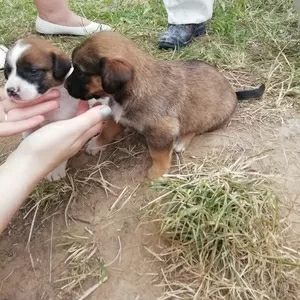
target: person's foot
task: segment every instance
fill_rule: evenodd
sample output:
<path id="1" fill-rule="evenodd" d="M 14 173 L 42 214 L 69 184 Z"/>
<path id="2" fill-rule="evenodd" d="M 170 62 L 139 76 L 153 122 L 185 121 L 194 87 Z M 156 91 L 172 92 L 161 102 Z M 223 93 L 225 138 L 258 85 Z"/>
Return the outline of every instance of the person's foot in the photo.
<path id="1" fill-rule="evenodd" d="M 111 30 L 111 27 L 105 24 L 96 23 L 88 20 L 79 16 L 72 12 L 67 15 L 62 16 L 55 14 L 49 17 L 37 16 L 36 21 L 36 31 L 41 34 L 58 35 L 86 35 L 102 31 L 107 31 Z"/>
<path id="2" fill-rule="evenodd" d="M 168 28 L 165 32 L 164 31 L 160 37 L 159 41 L 158 46 L 161 49 L 177 49 L 181 47 L 183 47 L 187 45 L 191 42 L 193 38 L 204 34 L 206 33 L 206 28 L 205 23 L 202 23 L 198 24 L 183 24 L 179 25 L 173 24 L 169 24 Z"/>

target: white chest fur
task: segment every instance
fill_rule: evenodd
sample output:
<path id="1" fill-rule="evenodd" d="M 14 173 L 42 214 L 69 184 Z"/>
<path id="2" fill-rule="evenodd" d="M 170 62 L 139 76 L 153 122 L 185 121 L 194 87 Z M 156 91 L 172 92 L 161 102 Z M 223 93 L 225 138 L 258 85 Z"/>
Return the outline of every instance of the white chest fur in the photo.
<path id="1" fill-rule="evenodd" d="M 119 123 L 121 120 L 121 125 L 122 124 L 122 120 L 123 121 L 127 120 L 122 116 L 124 115 L 124 111 L 122 107 L 117 102 L 113 101 L 112 102 L 111 108 L 112 110 L 112 114 L 116 122 Z"/>
<path id="2" fill-rule="evenodd" d="M 60 107 L 54 111 L 45 114 L 45 121 L 42 125 L 44 126 L 46 124 L 51 123 L 56 121 L 69 119 L 75 117 L 78 109 L 78 106 L 79 100 L 74 98 L 70 96 L 66 89 L 62 85 L 54 88 L 57 90 L 59 90 L 60 94 L 59 103 L 60 103 Z"/>
<path id="3" fill-rule="evenodd" d="M 132 121 L 127 118 L 126 119 L 125 113 L 123 109 L 120 104 L 112 100 L 111 108 L 112 110 L 112 114 L 116 123 L 119 123 L 124 126 L 132 128 L 138 131 L 138 132 L 142 132 L 143 131 L 143 127 L 142 125 Z"/>
<path id="4" fill-rule="evenodd" d="M 123 114 L 124 116 L 124 111 L 122 107 L 116 102 L 108 97 L 104 98 L 94 99 L 92 99 L 88 101 L 90 109 L 95 103 L 100 103 L 103 105 L 109 105 L 112 111 L 112 115 L 114 119 L 118 124 L 122 118 Z"/>
<path id="5" fill-rule="evenodd" d="M 140 132 L 142 132 L 143 128 L 141 125 L 134 122 L 126 118 L 124 110 L 120 104 L 115 101 L 111 98 L 105 97 L 107 98 L 93 99 L 89 100 L 89 106 L 92 107 L 95 103 L 99 102 L 103 105 L 109 105 L 112 111 L 112 115 L 117 124 L 118 123 L 119 123 L 125 127 L 130 127 Z"/>

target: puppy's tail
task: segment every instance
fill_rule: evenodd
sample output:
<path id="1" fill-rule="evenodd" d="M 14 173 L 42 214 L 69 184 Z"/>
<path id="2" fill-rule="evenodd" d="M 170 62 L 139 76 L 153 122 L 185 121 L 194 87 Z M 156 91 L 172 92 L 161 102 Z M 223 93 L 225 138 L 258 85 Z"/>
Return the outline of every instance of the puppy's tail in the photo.
<path id="1" fill-rule="evenodd" d="M 260 98 L 263 94 L 265 90 L 265 84 L 262 84 L 259 88 L 251 90 L 240 91 L 236 92 L 237 98 L 239 100 L 245 100 L 253 98 Z"/>

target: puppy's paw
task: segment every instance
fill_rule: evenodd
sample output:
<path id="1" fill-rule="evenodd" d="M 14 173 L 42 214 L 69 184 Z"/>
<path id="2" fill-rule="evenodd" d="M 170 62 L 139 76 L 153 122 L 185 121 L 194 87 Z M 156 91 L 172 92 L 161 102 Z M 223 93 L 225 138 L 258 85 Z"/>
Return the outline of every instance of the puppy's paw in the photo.
<path id="1" fill-rule="evenodd" d="M 59 167 L 55 169 L 50 173 L 46 176 L 46 178 L 47 180 L 52 182 L 53 181 L 58 181 L 63 178 L 66 177 L 66 171 L 65 166 L 59 166 Z"/>
<path id="2" fill-rule="evenodd" d="M 175 152 L 179 153 L 184 152 L 187 148 L 187 146 L 183 141 L 179 140 L 180 141 L 176 141 L 173 148 Z"/>
<path id="3" fill-rule="evenodd" d="M 195 133 L 190 133 L 183 136 L 178 137 L 175 142 L 173 148 L 174 151 L 178 153 L 184 152 L 189 146 L 193 138 L 195 137 Z"/>
<path id="4" fill-rule="evenodd" d="M 162 177 L 163 175 L 168 173 L 168 170 L 164 170 L 161 168 L 155 167 L 157 166 L 152 166 L 148 171 L 148 179 L 152 180 L 154 179 L 158 179 Z"/>
<path id="5" fill-rule="evenodd" d="M 93 98 L 89 100 L 88 99 L 89 108 L 91 108 L 95 106 L 96 105 L 109 105 L 109 97 L 104 97 L 106 98 L 101 98 L 97 99 Z"/>
<path id="6" fill-rule="evenodd" d="M 87 153 L 91 155 L 96 156 L 102 149 L 103 151 L 103 146 L 101 145 L 99 145 L 99 140 L 98 135 L 97 137 L 93 137 L 88 143 L 87 145 L 86 152 Z"/>

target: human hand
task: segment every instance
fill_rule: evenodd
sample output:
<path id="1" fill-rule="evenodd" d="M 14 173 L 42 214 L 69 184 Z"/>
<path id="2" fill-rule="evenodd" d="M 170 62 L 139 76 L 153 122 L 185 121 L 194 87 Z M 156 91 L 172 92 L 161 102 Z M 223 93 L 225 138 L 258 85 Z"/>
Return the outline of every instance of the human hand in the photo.
<path id="1" fill-rule="evenodd" d="M 41 128 L 36 131 L 23 140 L 19 146 L 7 159 L 0 167 L 0 189 L 1 193 L 0 202 L 0 234 L 22 204 L 39 182 L 41 180 L 64 161 L 75 154 L 87 141 L 101 130 L 103 118 L 109 115 L 111 111 L 108 106 L 96 107 L 88 110 L 88 102 L 80 102 L 78 111 L 80 115 L 72 119 L 52 123 Z"/>
<path id="2" fill-rule="evenodd" d="M 0 90 L 0 137 L 4 137 L 20 133 L 36 127 L 43 122 L 45 118 L 44 118 L 43 114 L 54 110 L 59 107 L 59 102 L 56 100 L 60 97 L 59 91 L 55 90 L 51 90 L 50 92 L 43 95 L 32 101 L 24 103 L 11 101 L 10 99 L 5 99 L 3 87 Z"/>
<path id="3" fill-rule="evenodd" d="M 79 105 L 79 111 L 81 114 L 72 119 L 55 122 L 41 128 L 29 135 L 18 147 L 14 154 L 29 162 L 31 171 L 39 174 L 39 179 L 41 179 L 67 159 L 76 154 L 88 140 L 97 134 L 101 131 L 103 119 L 111 113 L 109 106 L 97 106 L 83 113 L 82 112 L 87 109 L 86 104 L 88 103 L 84 102 Z"/>

